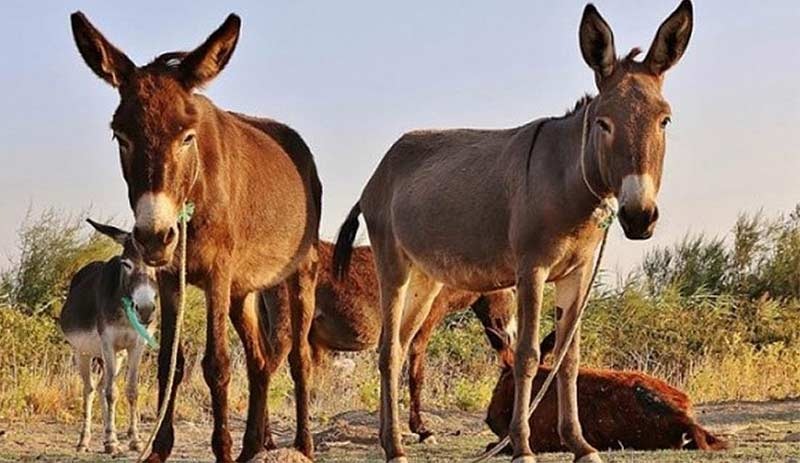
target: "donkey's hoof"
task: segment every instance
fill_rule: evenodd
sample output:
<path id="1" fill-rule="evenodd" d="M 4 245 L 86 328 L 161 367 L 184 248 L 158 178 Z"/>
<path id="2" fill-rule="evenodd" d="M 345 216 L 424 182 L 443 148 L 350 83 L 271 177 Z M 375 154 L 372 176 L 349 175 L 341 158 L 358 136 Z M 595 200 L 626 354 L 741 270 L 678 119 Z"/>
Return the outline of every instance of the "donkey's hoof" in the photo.
<path id="1" fill-rule="evenodd" d="M 88 447 L 87 443 L 79 443 L 76 447 L 76 452 L 82 453 L 84 452 L 88 452 Z"/>
<path id="2" fill-rule="evenodd" d="M 295 450 L 285 448 L 269 451 L 264 451 L 259 453 L 250 460 L 249 463 L 311 463 L 311 461 L 301 453 Z"/>
<path id="3" fill-rule="evenodd" d="M 129 449 L 133 451 L 139 452 L 143 449 L 143 445 L 141 443 L 138 439 L 132 439 L 129 443 Z"/>
<path id="4" fill-rule="evenodd" d="M 585 455 L 575 460 L 575 463 L 603 463 L 603 461 L 597 452 L 593 452 Z"/>
<path id="5" fill-rule="evenodd" d="M 532 455 L 525 455 L 514 458 L 511 463 L 536 463 L 536 458 Z"/>
<path id="6" fill-rule="evenodd" d="M 118 443 L 114 442 L 104 443 L 104 453 L 113 455 L 118 453 L 119 452 L 119 448 Z"/>
<path id="7" fill-rule="evenodd" d="M 428 435 L 421 435 L 420 438 L 420 444 L 423 444 L 429 446 L 433 446 L 438 445 L 438 442 L 434 434 L 430 433 L 426 434 Z"/>
<path id="8" fill-rule="evenodd" d="M 146 463 L 163 463 L 164 461 L 165 460 L 161 458 L 161 456 L 154 452 L 153 452 L 143 461 Z"/>
<path id="9" fill-rule="evenodd" d="M 388 463 L 408 463 L 408 461 L 407 457 L 403 456 L 399 456 L 401 457 L 396 457 L 388 461 Z"/>

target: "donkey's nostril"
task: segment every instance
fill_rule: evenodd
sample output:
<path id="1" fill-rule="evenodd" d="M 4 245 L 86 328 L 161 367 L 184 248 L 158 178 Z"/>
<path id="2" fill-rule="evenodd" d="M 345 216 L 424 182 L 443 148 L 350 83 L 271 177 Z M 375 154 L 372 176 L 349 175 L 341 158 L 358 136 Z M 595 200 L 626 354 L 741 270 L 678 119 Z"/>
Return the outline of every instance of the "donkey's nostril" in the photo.
<path id="1" fill-rule="evenodd" d="M 163 244 L 168 245 L 172 243 L 176 238 L 177 234 L 175 227 L 170 227 L 166 232 L 163 237 Z"/>

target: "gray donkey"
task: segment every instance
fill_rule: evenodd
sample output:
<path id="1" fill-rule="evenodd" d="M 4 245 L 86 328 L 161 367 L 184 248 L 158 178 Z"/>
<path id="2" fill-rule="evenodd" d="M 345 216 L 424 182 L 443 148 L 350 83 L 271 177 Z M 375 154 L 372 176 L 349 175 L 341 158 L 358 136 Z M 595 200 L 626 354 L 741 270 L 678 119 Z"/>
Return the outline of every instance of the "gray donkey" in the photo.
<path id="1" fill-rule="evenodd" d="M 105 262 L 94 261 L 81 268 L 72 278 L 67 298 L 60 316 L 60 326 L 67 340 L 73 348 L 76 365 L 83 380 L 84 420 L 77 451 L 86 451 L 90 440 L 92 407 L 95 388 L 92 378 L 92 362 L 96 359 L 102 370 L 104 434 L 105 453 L 117 453 L 119 445 L 115 427 L 115 415 L 116 393 L 114 383 L 118 370 L 118 356 L 123 350 L 127 351 L 128 359 L 126 394 L 130 407 L 130 415 L 128 435 L 131 450 L 140 450 L 141 445 L 138 435 L 138 372 L 146 341 L 137 333 L 126 315 L 122 300 L 127 296 L 132 301 L 138 320 L 152 334 L 154 314 L 157 304 L 157 286 L 154 269 L 145 265 L 128 232 L 86 219 L 99 232 L 110 237 L 123 246 L 122 253 Z"/>

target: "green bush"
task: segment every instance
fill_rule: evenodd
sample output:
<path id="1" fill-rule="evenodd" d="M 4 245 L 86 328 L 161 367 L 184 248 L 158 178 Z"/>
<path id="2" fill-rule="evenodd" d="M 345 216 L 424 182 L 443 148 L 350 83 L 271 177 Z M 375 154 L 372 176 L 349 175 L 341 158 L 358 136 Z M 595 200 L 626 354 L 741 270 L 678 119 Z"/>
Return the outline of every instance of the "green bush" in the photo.
<path id="1" fill-rule="evenodd" d="M 0 274 L 0 293 L 9 305 L 30 314 L 38 314 L 45 313 L 52 316 L 57 315 L 64 300 L 71 276 L 84 265 L 95 260 L 106 260 L 117 252 L 119 248 L 113 241 L 98 234 L 89 232 L 92 228 L 84 221 L 88 213 L 84 211 L 76 215 L 69 215 L 54 209 L 48 209 L 35 219 L 29 213 L 18 232 L 18 257 L 13 261 L 10 269 Z"/>

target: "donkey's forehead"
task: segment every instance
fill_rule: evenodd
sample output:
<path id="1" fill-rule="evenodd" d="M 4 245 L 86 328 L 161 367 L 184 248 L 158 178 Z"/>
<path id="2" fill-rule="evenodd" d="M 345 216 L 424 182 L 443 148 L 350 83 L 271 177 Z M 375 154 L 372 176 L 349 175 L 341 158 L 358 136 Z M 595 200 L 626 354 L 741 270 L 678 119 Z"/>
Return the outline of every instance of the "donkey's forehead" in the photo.
<path id="1" fill-rule="evenodd" d="M 197 119 L 197 110 L 193 102 L 193 97 L 175 77 L 173 73 L 153 69 L 144 68 L 137 70 L 135 77 L 121 89 L 121 99 L 112 121 L 112 127 L 117 130 L 127 131 L 140 129 L 145 137 L 158 136 L 177 133 L 184 129 L 193 125 Z"/>
<path id="2" fill-rule="evenodd" d="M 622 77 L 612 86 L 603 91 L 600 100 L 600 106 L 609 111 L 620 110 L 630 113 L 657 113 L 670 112 L 670 106 L 662 96 L 660 82 L 657 78 L 646 74 L 634 73 L 628 73 Z"/>

